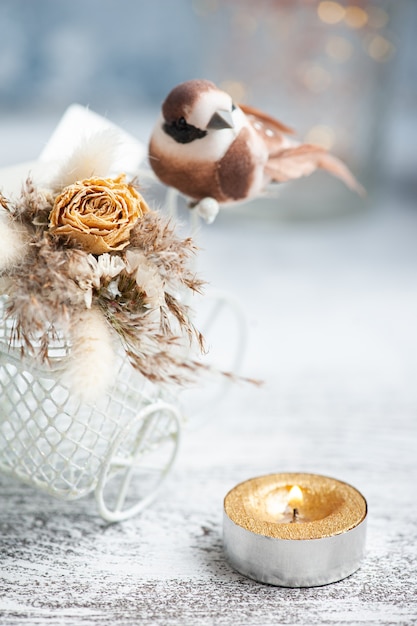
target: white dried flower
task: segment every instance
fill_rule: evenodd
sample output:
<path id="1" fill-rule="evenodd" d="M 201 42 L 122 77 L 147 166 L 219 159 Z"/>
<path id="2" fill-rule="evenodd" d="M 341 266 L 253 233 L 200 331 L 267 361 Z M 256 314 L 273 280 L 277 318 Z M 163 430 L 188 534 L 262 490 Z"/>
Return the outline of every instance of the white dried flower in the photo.
<path id="1" fill-rule="evenodd" d="M 84 293 L 84 298 L 85 304 L 88 309 L 92 307 L 93 288 L 99 288 L 100 284 L 100 279 L 97 265 L 97 261 L 93 255 L 85 255 L 77 251 L 68 259 L 68 274 L 72 279 Z"/>
<path id="2" fill-rule="evenodd" d="M 126 264 L 120 256 L 112 255 L 108 253 L 104 253 L 99 256 L 97 261 L 93 255 L 89 255 L 96 261 L 97 265 L 97 269 L 98 275 L 100 279 L 104 279 L 104 283 L 105 282 L 114 278 L 120 274 L 126 268 Z"/>
<path id="3" fill-rule="evenodd" d="M 127 269 L 131 274 L 135 273 L 135 279 L 138 286 L 145 295 L 145 306 L 152 308 L 159 308 L 165 304 L 165 298 L 163 281 L 157 269 L 154 264 L 150 263 L 144 254 L 138 250 L 127 250 L 126 255 Z"/>

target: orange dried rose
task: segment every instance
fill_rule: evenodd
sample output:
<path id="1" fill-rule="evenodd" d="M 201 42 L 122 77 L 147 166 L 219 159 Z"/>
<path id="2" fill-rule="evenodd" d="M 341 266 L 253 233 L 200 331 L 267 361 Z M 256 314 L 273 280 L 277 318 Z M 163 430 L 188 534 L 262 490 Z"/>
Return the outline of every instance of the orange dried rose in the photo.
<path id="1" fill-rule="evenodd" d="M 96 177 L 79 181 L 64 188 L 62 192 L 57 197 L 49 217 L 50 221 L 50 228 L 53 233 L 60 236 L 67 236 L 78 241 L 85 251 L 95 254 L 100 254 L 125 248 L 129 243 L 130 232 L 137 220 L 150 209 L 143 198 L 132 185 L 126 183 L 124 173 L 116 178 L 100 178 Z"/>

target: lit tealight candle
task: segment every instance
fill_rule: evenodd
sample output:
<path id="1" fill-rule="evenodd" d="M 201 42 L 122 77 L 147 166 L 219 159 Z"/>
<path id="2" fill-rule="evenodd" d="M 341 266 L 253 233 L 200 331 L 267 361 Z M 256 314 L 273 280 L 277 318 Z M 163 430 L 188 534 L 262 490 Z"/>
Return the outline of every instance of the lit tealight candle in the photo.
<path id="1" fill-rule="evenodd" d="M 298 485 L 291 486 L 288 496 L 288 506 L 290 510 L 291 518 L 290 523 L 300 522 L 306 522 L 304 516 L 300 517 L 300 507 L 303 501 L 303 495 L 302 491 Z"/>
<path id="2" fill-rule="evenodd" d="M 357 570 L 363 555 L 365 543 L 367 507 L 366 500 L 354 487 L 332 478 L 311 474 L 284 473 L 253 478 L 238 485 L 227 494 L 224 503 L 224 546 L 227 559 L 237 571 L 258 581 L 274 585 L 289 587 L 308 587 L 328 584 L 343 579 Z"/>

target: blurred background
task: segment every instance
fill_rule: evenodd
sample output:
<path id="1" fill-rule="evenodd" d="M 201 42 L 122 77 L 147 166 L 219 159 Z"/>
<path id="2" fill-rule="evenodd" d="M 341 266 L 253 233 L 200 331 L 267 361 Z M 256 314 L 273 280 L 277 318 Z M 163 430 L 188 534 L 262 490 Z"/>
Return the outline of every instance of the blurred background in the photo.
<path id="1" fill-rule="evenodd" d="M 305 385 L 334 376 L 350 381 L 384 372 L 385 383 L 406 370 L 404 355 L 408 315 L 414 329 L 417 310 L 415 272 L 417 261 L 415 238 L 417 214 L 415 210 L 417 146 L 417 1 L 405 0 L 152 0 L 0 0 L 0 167 L 37 158 L 67 106 L 76 101 L 105 116 L 146 143 L 165 95 L 179 82 L 192 78 L 208 78 L 230 92 L 237 101 L 258 106 L 297 130 L 299 138 L 325 146 L 344 160 L 368 191 L 367 199 L 359 198 L 323 172 L 279 188 L 279 194 L 273 200 L 260 200 L 222 213 L 211 227 L 202 226 L 200 235 L 202 272 L 212 285 L 238 297 L 251 326 L 248 374 L 272 379 L 270 368 L 275 368 L 287 390 L 303 369 Z"/>

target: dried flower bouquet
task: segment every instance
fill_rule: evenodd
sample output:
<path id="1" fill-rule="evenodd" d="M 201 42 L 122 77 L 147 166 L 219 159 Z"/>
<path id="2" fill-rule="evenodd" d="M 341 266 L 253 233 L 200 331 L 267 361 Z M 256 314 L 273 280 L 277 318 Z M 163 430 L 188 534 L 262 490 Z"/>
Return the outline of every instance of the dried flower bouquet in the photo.
<path id="1" fill-rule="evenodd" d="M 45 188 L 39 188 L 28 178 L 19 198 L 13 201 L 1 195 L 0 248 L 1 293 L 5 296 L 5 314 L 13 322 L 12 345 L 19 347 L 22 357 L 30 357 L 48 364 L 51 344 L 58 338 L 64 339 L 68 349 L 64 373 L 66 384 L 75 392 L 90 398 L 102 393 L 112 379 L 115 354 L 122 346 L 133 367 L 149 380 L 163 384 L 188 382 L 201 367 L 200 361 L 192 356 L 191 345 L 203 350 L 203 339 L 192 323 L 189 308 L 182 297 L 185 292 L 200 292 L 202 284 L 190 267 L 190 259 L 197 251 L 191 238 L 178 238 L 172 224 L 148 206 L 135 183 L 127 180 L 124 174 L 112 177 L 97 171 L 97 163 L 102 161 L 103 135 L 91 139 L 64 163 Z"/>

